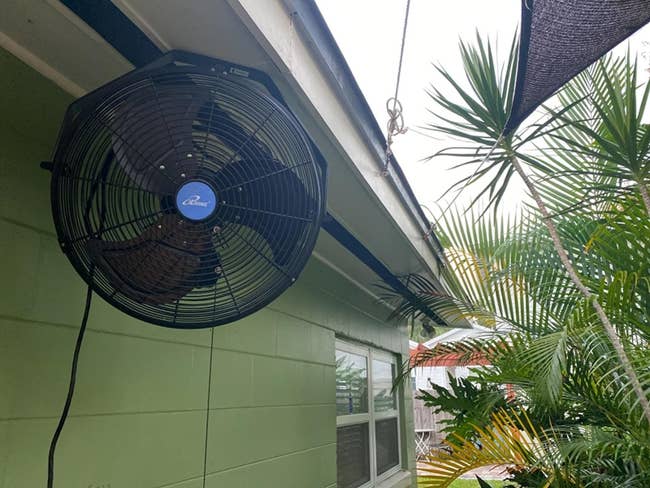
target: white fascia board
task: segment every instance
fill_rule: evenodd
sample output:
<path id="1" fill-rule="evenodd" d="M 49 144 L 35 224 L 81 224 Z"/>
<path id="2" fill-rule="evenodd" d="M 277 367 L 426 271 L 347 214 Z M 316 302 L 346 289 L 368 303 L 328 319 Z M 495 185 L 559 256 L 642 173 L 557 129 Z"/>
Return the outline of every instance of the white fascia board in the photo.
<path id="1" fill-rule="evenodd" d="M 465 337 L 463 334 L 473 329 L 462 329 L 453 329 L 431 339 L 423 343 L 424 347 L 430 348 L 439 343 L 450 342 L 454 342 L 454 340 L 458 340 L 457 336 Z"/>
<path id="2" fill-rule="evenodd" d="M 427 348 L 431 348 L 437 344 L 456 342 L 468 338 L 483 338 L 492 335 L 503 335 L 504 330 L 496 329 L 492 329 L 477 325 L 475 325 L 471 328 L 455 328 L 422 344 Z"/>

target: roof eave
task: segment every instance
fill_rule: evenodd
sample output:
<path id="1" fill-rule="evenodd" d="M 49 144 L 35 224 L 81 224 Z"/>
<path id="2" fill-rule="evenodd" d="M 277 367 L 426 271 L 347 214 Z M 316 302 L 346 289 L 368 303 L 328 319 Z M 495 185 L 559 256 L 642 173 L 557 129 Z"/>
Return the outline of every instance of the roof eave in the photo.
<path id="1" fill-rule="evenodd" d="M 294 16 L 300 20 L 303 30 L 318 60 L 333 83 L 349 113 L 357 125 L 367 144 L 375 154 L 379 164 L 385 160 L 386 139 L 341 51 L 314 0 L 283 0 Z M 437 237 L 432 231 L 430 222 L 420 205 L 405 175 L 395 157 L 391 156 L 386 177 L 396 190 L 403 204 L 419 227 L 423 237 L 441 265 L 447 265 L 443 247 Z"/>

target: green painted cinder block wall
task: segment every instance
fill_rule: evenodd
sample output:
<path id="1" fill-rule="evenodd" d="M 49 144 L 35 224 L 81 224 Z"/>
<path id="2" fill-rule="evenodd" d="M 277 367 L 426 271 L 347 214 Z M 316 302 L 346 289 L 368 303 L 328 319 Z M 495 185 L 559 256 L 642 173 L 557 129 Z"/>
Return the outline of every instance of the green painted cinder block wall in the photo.
<path id="1" fill-rule="evenodd" d="M 383 321 L 387 311 L 314 258 L 296 284 L 269 307 L 241 321 L 215 329 L 207 465 L 208 487 L 323 488 L 336 486 L 336 440 L 334 347 L 336 335 L 352 338 L 404 356 L 409 351 L 405 331 Z M 31 488 L 45 486 L 47 449 L 66 394 L 71 356 L 83 308 L 85 286 L 58 247 L 49 207 L 49 174 L 39 168 L 39 162 L 50 158 L 62 117 L 71 97 L 7 52 L 0 52 L 0 488 Z M 153 326 L 128 317 L 95 297 L 81 358 L 75 399 L 56 456 L 56 486 L 63 488 L 109 487 L 114 488 L 197 488 L 202 486 L 210 330 L 180 331 Z M 403 468 L 414 468 L 411 396 L 401 394 Z M 322 290 L 335 279 L 337 295 Z"/>

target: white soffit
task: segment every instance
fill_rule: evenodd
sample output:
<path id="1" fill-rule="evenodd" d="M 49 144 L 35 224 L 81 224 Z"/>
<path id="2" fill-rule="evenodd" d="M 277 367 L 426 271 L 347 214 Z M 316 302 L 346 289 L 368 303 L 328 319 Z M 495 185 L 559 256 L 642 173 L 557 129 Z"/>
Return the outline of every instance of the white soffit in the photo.
<path id="1" fill-rule="evenodd" d="M 79 96 L 119 76 L 132 69 L 131 64 L 109 45 L 96 33 L 57 0 L 2 0 L 0 19 L 0 47 L 11 52 L 23 61 L 49 78 L 62 88 L 75 96 Z"/>
<path id="2" fill-rule="evenodd" d="M 112 0 L 114 4 L 128 17 L 163 51 L 174 49 L 184 50 L 268 71 L 273 66 L 268 56 L 251 35 L 225 0 L 193 0 L 189 1 L 167 0 Z"/>

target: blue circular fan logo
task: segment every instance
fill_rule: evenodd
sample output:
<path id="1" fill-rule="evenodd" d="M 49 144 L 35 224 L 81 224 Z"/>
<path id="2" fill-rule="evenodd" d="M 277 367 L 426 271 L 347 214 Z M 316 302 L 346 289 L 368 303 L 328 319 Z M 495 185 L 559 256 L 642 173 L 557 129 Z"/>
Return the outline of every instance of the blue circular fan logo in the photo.
<path id="1" fill-rule="evenodd" d="M 200 181 L 190 181 L 181 186 L 176 195 L 176 204 L 177 208 L 182 215 L 188 219 L 197 221 L 205 219 L 214 213 L 217 204 L 215 191 L 207 184 Z"/>

